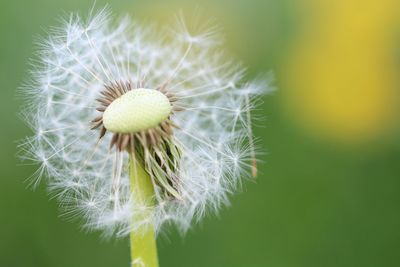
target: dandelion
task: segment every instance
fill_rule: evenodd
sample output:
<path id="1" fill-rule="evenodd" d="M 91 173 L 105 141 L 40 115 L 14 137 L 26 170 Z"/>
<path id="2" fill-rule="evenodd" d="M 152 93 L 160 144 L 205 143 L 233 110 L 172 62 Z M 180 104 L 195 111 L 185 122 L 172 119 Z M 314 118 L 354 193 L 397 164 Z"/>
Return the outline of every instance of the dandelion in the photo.
<path id="1" fill-rule="evenodd" d="M 221 205 L 228 203 L 228 197 L 241 183 L 242 179 L 256 174 L 255 148 L 252 134 L 250 113 L 255 107 L 258 97 L 270 88 L 267 79 L 258 79 L 252 82 L 244 82 L 244 68 L 233 61 L 227 61 L 220 49 L 217 27 L 189 27 L 182 16 L 177 16 L 177 23 L 172 27 L 144 26 L 126 17 L 113 21 L 107 8 L 84 19 L 74 14 L 64 21 L 62 26 L 53 30 L 47 40 L 41 43 L 38 62 L 34 62 L 33 79 L 22 89 L 27 98 L 24 117 L 35 133 L 21 144 L 23 158 L 39 163 L 40 167 L 31 180 L 34 186 L 45 176 L 51 193 L 59 200 L 64 216 L 82 218 L 84 227 L 90 230 L 102 230 L 105 235 L 121 237 L 130 235 L 132 255 L 132 266 L 158 266 L 155 237 L 164 224 L 174 224 L 183 232 L 209 212 L 217 212 Z"/>

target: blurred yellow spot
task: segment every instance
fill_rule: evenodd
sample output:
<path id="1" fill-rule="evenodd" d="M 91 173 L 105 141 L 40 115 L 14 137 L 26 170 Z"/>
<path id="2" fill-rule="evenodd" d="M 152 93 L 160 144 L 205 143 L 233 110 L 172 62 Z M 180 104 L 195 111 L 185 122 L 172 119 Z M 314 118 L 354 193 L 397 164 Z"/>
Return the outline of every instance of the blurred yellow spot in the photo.
<path id="1" fill-rule="evenodd" d="M 305 29 L 298 41 L 293 44 L 293 50 L 289 57 L 289 62 L 285 69 L 286 89 L 284 96 L 287 109 L 301 124 L 306 126 L 316 134 L 336 140 L 353 142 L 366 141 L 372 138 L 380 136 L 392 128 L 398 109 L 399 99 L 398 94 L 400 86 L 398 79 L 400 72 L 395 56 L 396 27 L 400 21 L 400 1 L 384 0 L 376 1 L 354 0 L 350 1 L 346 0 L 325 1 L 309 0 L 307 2 L 305 16 L 310 15 L 310 20 L 306 22 Z"/>

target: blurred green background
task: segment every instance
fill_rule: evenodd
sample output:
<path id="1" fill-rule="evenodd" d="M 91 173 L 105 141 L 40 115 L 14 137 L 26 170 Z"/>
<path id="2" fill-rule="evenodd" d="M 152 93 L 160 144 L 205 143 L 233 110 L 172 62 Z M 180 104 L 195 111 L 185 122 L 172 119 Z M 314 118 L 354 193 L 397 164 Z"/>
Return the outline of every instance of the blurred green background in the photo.
<path id="1" fill-rule="evenodd" d="M 317 267 L 344 266 L 381 267 L 400 266 L 400 137 L 399 133 L 400 55 L 400 3 L 396 0 L 364 1 L 358 0 L 319 1 L 315 0 L 214 0 L 192 1 L 140 0 L 134 1 L 108 0 L 115 15 L 128 13 L 140 19 L 163 22 L 170 19 L 180 8 L 189 13 L 198 7 L 217 20 L 225 32 L 226 46 L 230 53 L 249 66 L 249 78 L 272 69 L 276 75 L 277 92 L 264 98 L 264 104 L 258 112 L 267 118 L 254 130 L 268 154 L 262 157 L 261 173 L 255 182 L 248 182 L 242 192 L 232 197 L 232 206 L 222 210 L 218 218 L 211 216 L 195 227 L 183 238 L 172 229 L 159 238 L 159 250 L 161 266 L 224 267 Z M 94 3 L 90 0 L 53 0 L 9 1 L 1 0 L 0 7 L 0 114 L 1 118 L 0 137 L 0 267 L 57 266 L 63 267 L 96 266 L 129 266 L 129 252 L 127 240 L 102 241 L 97 233 L 84 233 L 78 224 L 59 219 L 56 202 L 48 198 L 44 184 L 34 192 L 26 188 L 24 181 L 35 170 L 35 166 L 21 166 L 16 158 L 16 140 L 31 134 L 24 123 L 16 117 L 21 105 L 15 91 L 25 78 L 28 68 L 28 58 L 32 56 L 34 39 L 52 26 L 58 24 L 57 18 L 68 12 L 77 11 L 85 14 Z M 98 0 L 96 6 L 101 7 L 107 2 Z"/>

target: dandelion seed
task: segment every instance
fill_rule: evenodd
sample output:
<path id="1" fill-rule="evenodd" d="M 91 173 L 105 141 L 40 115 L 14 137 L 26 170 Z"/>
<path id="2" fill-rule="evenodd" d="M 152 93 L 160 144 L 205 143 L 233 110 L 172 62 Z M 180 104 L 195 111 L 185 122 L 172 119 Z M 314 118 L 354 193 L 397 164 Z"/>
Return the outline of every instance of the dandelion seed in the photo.
<path id="1" fill-rule="evenodd" d="M 271 89 L 264 78 L 249 83 L 244 81 L 244 69 L 234 62 L 227 62 L 218 50 L 221 43 L 215 27 L 195 33 L 186 26 L 183 16 L 178 16 L 176 28 L 159 29 L 143 26 L 127 17 L 113 21 L 107 8 L 85 20 L 73 14 L 42 43 L 32 82 L 23 88 L 28 100 L 24 115 L 35 134 L 20 145 L 23 157 L 42 164 L 34 178 L 46 177 L 51 191 L 60 202 L 64 215 L 83 217 L 85 229 L 102 230 L 107 235 L 125 236 L 130 234 L 133 252 L 132 264 L 138 263 L 157 266 L 156 252 L 143 246 L 155 246 L 154 236 L 165 223 L 175 223 L 183 232 L 208 212 L 217 212 L 221 205 L 228 203 L 228 197 L 240 184 L 242 179 L 256 174 L 255 150 L 251 127 L 251 112 L 255 107 L 257 98 Z"/>

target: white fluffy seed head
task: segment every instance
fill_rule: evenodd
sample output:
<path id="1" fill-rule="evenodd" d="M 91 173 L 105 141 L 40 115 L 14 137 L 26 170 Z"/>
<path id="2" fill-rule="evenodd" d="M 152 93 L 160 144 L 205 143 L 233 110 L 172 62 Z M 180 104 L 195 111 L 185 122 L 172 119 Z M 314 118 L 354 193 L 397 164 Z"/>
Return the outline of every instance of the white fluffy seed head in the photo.
<path id="1" fill-rule="evenodd" d="M 123 236 L 144 224 L 151 222 L 159 229 L 166 223 L 175 223 L 182 231 L 186 231 L 194 221 L 198 221 L 208 211 L 217 212 L 221 205 L 228 203 L 228 196 L 240 186 L 243 178 L 249 177 L 255 152 L 251 126 L 250 113 L 258 102 L 260 95 L 270 90 L 268 79 L 260 78 L 250 82 L 244 80 L 244 69 L 234 61 L 227 60 L 219 48 L 219 34 L 213 29 L 194 33 L 185 23 L 183 17 L 178 17 L 177 26 L 161 29 L 143 25 L 128 18 L 111 20 L 109 10 L 105 9 L 85 20 L 73 14 L 42 43 L 31 81 L 23 89 L 27 102 L 24 117 L 35 133 L 21 144 L 22 158 L 39 163 L 40 167 L 31 180 L 36 184 L 41 178 L 46 176 L 50 191 L 60 200 L 63 215 L 83 217 L 85 227 L 91 230 L 103 230 L 106 235 Z M 176 187 L 181 199 L 166 197 L 161 187 L 156 184 L 152 217 L 146 218 L 139 215 L 151 205 L 135 202 L 129 186 L 128 163 L 128 153 L 108 149 L 113 135 L 106 133 L 99 142 L 99 129 L 91 130 L 90 122 L 99 115 L 96 101 L 104 90 L 104 85 L 129 80 L 146 90 L 146 99 L 136 100 L 133 93 L 106 112 L 105 124 L 110 130 L 123 131 L 142 129 L 162 120 L 170 108 L 156 89 L 163 85 L 167 85 L 165 89 L 177 98 L 172 107 L 180 112 L 172 112 L 169 119 L 178 126 L 173 132 L 172 140 L 181 150 L 178 162 L 168 162 L 173 171 L 166 168 L 158 170 Z M 126 114 L 119 118 L 106 119 L 115 109 L 127 109 L 127 114 L 136 112 L 137 107 L 124 107 L 132 101 L 137 101 L 137 105 L 146 105 L 132 121 Z M 146 159 L 149 164 L 157 164 L 157 157 L 154 153 Z M 157 106 L 157 112 L 150 110 L 150 102 Z M 140 128 L 133 125 L 142 120 Z"/>
<path id="2" fill-rule="evenodd" d="M 139 88 L 128 92 L 113 101 L 104 112 L 103 119 L 104 127 L 109 131 L 116 133 L 135 133 L 156 127 L 158 125 L 167 119 L 173 109 L 167 97 L 162 93 L 155 90 Z"/>

